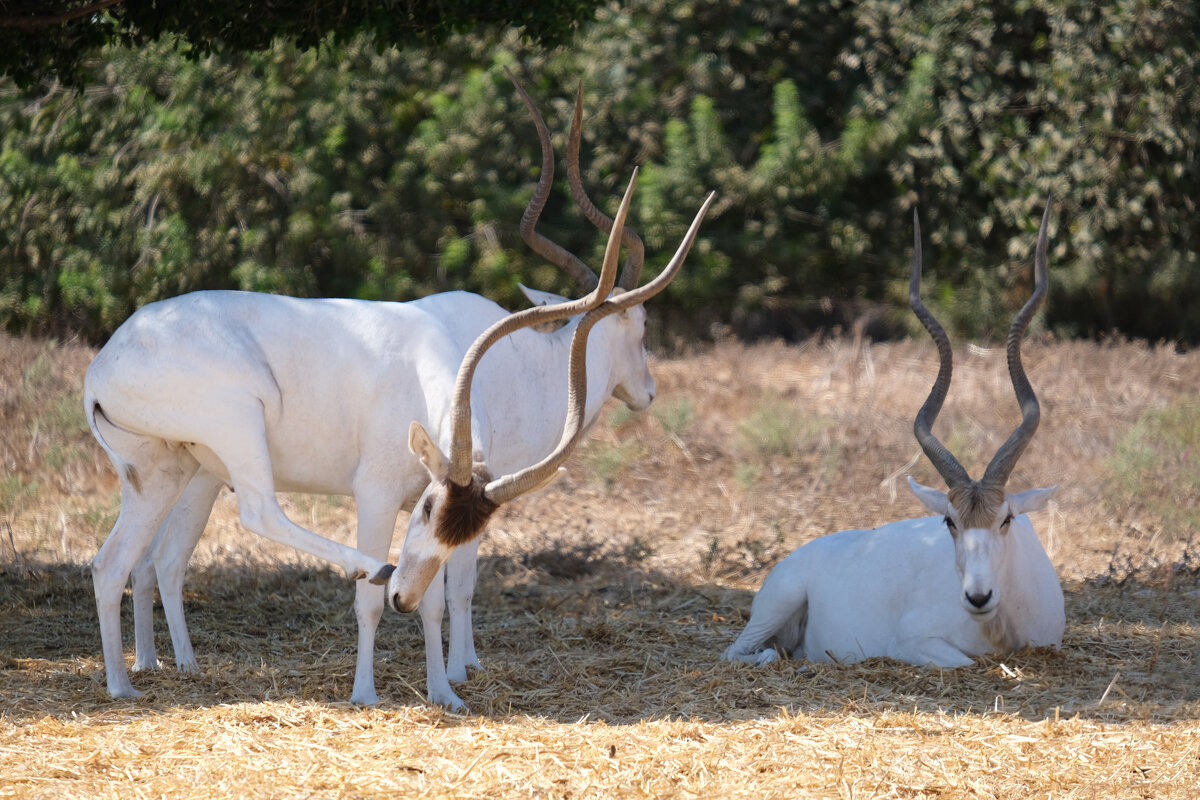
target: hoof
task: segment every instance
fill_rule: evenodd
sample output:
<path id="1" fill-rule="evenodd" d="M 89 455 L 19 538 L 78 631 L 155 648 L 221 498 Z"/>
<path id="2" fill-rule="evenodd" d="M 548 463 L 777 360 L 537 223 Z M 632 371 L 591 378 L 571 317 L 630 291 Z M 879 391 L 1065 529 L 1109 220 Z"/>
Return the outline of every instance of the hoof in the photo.
<path id="1" fill-rule="evenodd" d="M 759 652 L 757 655 L 754 662 L 756 666 L 763 666 L 780 661 L 779 653 L 773 649 L 769 649 Z"/>
<path id="2" fill-rule="evenodd" d="M 195 660 L 188 662 L 177 662 L 176 666 L 176 670 L 180 675 L 194 676 L 198 676 L 201 674 L 201 670 L 198 664 Z"/>
<path id="3" fill-rule="evenodd" d="M 471 711 L 466 704 L 456 696 L 452 695 L 449 697 L 445 697 L 441 699 L 430 699 L 433 703 L 451 713 L 469 716 Z"/>
<path id="4" fill-rule="evenodd" d="M 396 568 L 394 565 L 386 564 L 368 581 L 374 585 L 385 585 Z"/>

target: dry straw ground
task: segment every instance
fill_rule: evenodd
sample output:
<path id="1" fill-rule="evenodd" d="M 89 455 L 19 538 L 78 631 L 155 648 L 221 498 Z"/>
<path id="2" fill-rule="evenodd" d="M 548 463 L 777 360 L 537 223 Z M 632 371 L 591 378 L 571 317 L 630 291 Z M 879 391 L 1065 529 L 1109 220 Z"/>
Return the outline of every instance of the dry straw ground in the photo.
<path id="1" fill-rule="evenodd" d="M 115 482 L 76 411 L 89 350 L 0 337 L 0 797 L 613 797 L 1194 798 L 1200 796 L 1200 544 L 1197 528 L 1200 356 L 1129 344 L 1031 343 L 1026 359 L 1043 403 L 1043 426 L 1011 481 L 1016 488 L 1060 483 L 1058 500 L 1034 520 L 1067 588 L 1068 627 L 1063 649 L 984 658 L 971 668 L 943 672 L 875 660 L 857 666 L 733 665 L 716 660 L 747 618 L 752 593 L 775 560 L 816 535 L 920 513 L 903 476 L 937 482 L 911 440 L 911 418 L 933 376 L 934 350 L 924 342 L 857 346 L 849 340 L 789 347 L 728 345 L 655 364 L 661 392 L 652 411 L 635 416 L 613 408 L 573 460 L 568 480 L 505 509 L 486 535 L 476 609 L 478 648 L 487 669 L 458 688 L 473 714 L 456 717 L 424 703 L 421 640 L 416 619 L 389 613 L 380 631 L 377 663 L 382 707 L 350 707 L 354 633 L 351 586 L 325 568 L 241 532 L 232 497 L 223 497 L 194 563 L 185 599 L 203 676 L 181 679 L 171 668 L 169 643 L 159 619 L 163 672 L 133 676 L 145 698 L 114 702 L 105 695 L 88 564 L 119 506 Z M 976 471 L 1017 421 L 1001 353 L 964 347 L 938 432 Z M 340 539 L 352 538 L 352 503 L 335 498 L 288 498 L 293 517 Z"/>

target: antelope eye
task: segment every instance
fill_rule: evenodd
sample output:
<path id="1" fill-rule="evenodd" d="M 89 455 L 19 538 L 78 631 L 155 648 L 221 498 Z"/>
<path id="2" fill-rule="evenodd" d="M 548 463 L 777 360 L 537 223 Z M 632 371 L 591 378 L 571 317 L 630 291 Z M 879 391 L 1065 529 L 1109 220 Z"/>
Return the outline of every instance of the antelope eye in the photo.
<path id="1" fill-rule="evenodd" d="M 433 497 L 427 497 L 423 505 L 423 515 L 425 520 L 429 520 L 432 511 L 433 503 Z"/>

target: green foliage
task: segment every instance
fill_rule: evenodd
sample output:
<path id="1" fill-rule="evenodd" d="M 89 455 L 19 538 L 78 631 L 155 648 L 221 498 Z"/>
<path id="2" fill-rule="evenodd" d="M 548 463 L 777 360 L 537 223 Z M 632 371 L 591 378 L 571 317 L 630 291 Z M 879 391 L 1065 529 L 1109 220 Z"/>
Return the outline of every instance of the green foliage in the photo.
<path id="1" fill-rule="evenodd" d="M 813 441 L 829 425 L 823 418 L 803 415 L 794 405 L 783 398 L 777 398 L 764 404 L 738 426 L 737 431 L 744 445 L 755 454 L 765 458 L 776 456 L 788 458 L 796 455 Z"/>
<path id="2" fill-rule="evenodd" d="M 1200 471 L 1196 456 L 1200 443 L 1200 403 L 1193 401 L 1179 401 L 1162 409 L 1146 413 L 1119 439 L 1107 464 L 1108 475 L 1105 484 L 1105 502 L 1120 519 L 1149 512 L 1161 519 L 1166 540 L 1171 541 L 1188 535 L 1200 525 Z"/>
<path id="3" fill-rule="evenodd" d="M 738 486 L 745 490 L 751 489 L 759 480 L 762 476 L 762 468 L 757 464 L 746 462 L 740 462 L 736 465 L 734 476 Z"/>
<path id="4" fill-rule="evenodd" d="M 653 408 L 654 415 L 665 432 L 673 436 L 678 436 L 686 431 L 694 419 L 694 403 L 690 397 L 683 396 L 673 400 L 655 404 Z"/>
<path id="5" fill-rule="evenodd" d="M 628 465 L 644 457 L 645 449 L 641 443 L 635 440 L 613 443 L 602 442 L 591 444 L 583 451 L 582 458 L 586 472 L 594 480 L 607 487 L 612 487 Z"/>
<path id="6" fill-rule="evenodd" d="M 80 515 L 80 519 L 83 525 L 87 530 L 107 532 L 111 530 L 119 516 L 120 502 L 119 490 L 108 497 L 104 498 L 103 502 L 89 501 Z"/>
<path id="7" fill-rule="evenodd" d="M 198 56 L 207 55 L 217 49 L 241 55 L 268 50 L 281 39 L 307 49 L 331 40 L 344 42 L 363 32 L 388 45 L 426 45 L 440 43 L 454 34 L 477 28 L 516 28 L 540 44 L 566 42 L 580 24 L 593 17 L 598 0 L 458 0 L 454 2 L 369 2 L 365 0 L 294 0 L 285 4 L 258 0 L 195 0 L 183 3 L 164 3 L 153 0 L 125 0 L 103 3 L 97 14 L 96 3 L 73 0 L 38 0 L 34 2 L 5 2 L 0 18 L 3 45 L 0 49 L 0 73 L 11 76 L 26 88 L 51 77 L 71 83 L 86 83 L 91 77 L 85 64 L 89 52 L 106 44 L 145 47 L 164 37 L 188 42 Z"/>
<path id="8" fill-rule="evenodd" d="M 260 53 L 235 41 L 225 50 L 168 38 L 133 49 L 111 46 L 87 66 L 88 90 L 0 91 L 0 324 L 10 330 L 103 338 L 141 304 L 190 290 L 219 287 L 399 300 L 459 287 L 481 292 L 512 308 L 522 304 L 517 282 L 572 294 L 578 289 L 525 248 L 516 228 L 541 167 L 532 125 L 501 69 L 512 64 L 544 112 L 561 155 L 576 82 L 585 84 L 584 182 L 598 205 L 612 212 L 633 165 L 644 166 L 632 218 L 647 244 L 647 278 L 662 269 L 708 190 L 718 195 L 680 277 L 653 302 L 651 340 L 671 341 L 722 334 L 793 337 L 854 321 L 879 306 L 895 310 L 893 323 L 913 327 L 905 302 L 914 207 L 921 211 L 928 301 L 954 332 L 997 341 L 1027 294 L 1036 228 L 1047 197 L 1052 197 L 1051 296 L 1039 324 L 1068 335 L 1123 334 L 1200 343 L 1200 232 L 1194 189 L 1200 182 L 1200 5 L 1194 0 L 1026 0 L 1020 3 L 890 0 L 778 4 L 642 0 L 602 8 L 567 50 L 531 48 L 516 35 L 452 34 L 437 46 L 398 48 L 344 30 L 310 51 L 279 42 Z M 604 241 L 568 201 L 561 174 L 538 230 L 591 263 L 598 264 Z"/>
<path id="9" fill-rule="evenodd" d="M 737 431 L 744 445 L 754 453 L 762 457 L 779 456 L 789 457 L 795 453 L 799 445 L 797 431 L 799 416 L 797 412 L 784 402 L 757 409 L 751 416 L 739 425 Z"/>
<path id="10" fill-rule="evenodd" d="M 36 496 L 40 488 L 38 482 L 27 482 L 18 475 L 6 475 L 0 478 L 0 515 L 8 516 L 15 513 L 26 499 Z"/>

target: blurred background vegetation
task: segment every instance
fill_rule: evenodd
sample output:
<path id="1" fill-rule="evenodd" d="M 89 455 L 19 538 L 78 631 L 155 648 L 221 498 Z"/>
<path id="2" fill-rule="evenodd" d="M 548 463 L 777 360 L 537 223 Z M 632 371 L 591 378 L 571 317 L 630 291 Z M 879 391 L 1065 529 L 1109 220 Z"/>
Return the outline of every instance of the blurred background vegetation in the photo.
<path id="1" fill-rule="evenodd" d="M 577 293 L 522 244 L 516 228 L 541 163 L 533 127 L 502 69 L 512 65 L 544 112 L 562 154 L 576 82 L 585 88 L 584 181 L 595 200 L 611 212 L 634 164 L 643 167 L 633 218 L 648 246 L 648 274 L 664 265 L 708 189 L 719 194 L 683 274 L 654 302 L 652 338 L 661 346 L 725 336 L 793 338 L 854 324 L 876 337 L 902 332 L 914 207 L 921 213 L 928 303 L 960 334 L 996 341 L 1029 290 L 1032 249 L 1045 200 L 1052 196 L 1051 295 L 1042 324 L 1064 337 L 1122 335 L 1194 345 L 1200 341 L 1200 89 L 1200 2 L 1183 0 L 819 0 L 767 3 L 709 0 L 639 0 L 601 6 L 563 45 L 491 27 L 444 33 L 435 44 L 382 45 L 376 37 L 337 30 L 310 48 L 303 36 L 247 50 L 165 36 L 95 48 L 55 79 L 15 71 L 0 86 L 0 324 L 7 330 L 101 341 L 141 304 L 191 290 L 227 287 L 305 295 L 404 300 L 447 289 L 466 288 L 518 308 L 517 282 Z M 562 169 L 540 230 L 564 246 L 597 262 L 603 241 L 572 207 Z"/>

